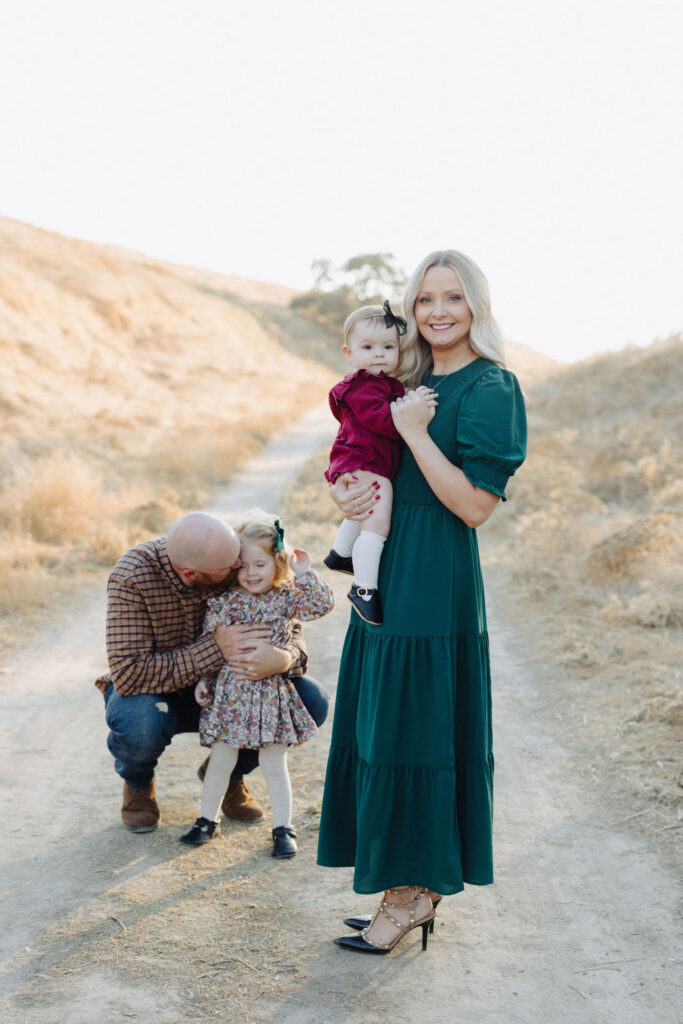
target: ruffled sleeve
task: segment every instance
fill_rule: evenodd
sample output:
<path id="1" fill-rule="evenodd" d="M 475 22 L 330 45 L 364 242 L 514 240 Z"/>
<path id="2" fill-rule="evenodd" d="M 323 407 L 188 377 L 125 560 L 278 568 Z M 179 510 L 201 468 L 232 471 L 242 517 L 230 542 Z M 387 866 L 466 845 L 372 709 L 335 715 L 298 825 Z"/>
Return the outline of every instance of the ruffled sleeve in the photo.
<path id="1" fill-rule="evenodd" d="M 527 427 L 525 401 L 516 377 L 509 371 L 494 367 L 477 380 L 463 397 L 458 416 L 457 433 L 458 448 L 462 461 L 461 468 L 472 484 L 499 496 L 505 501 L 505 484 L 523 462 L 526 454 Z"/>
<path id="2" fill-rule="evenodd" d="M 282 590 L 285 615 L 309 621 L 320 618 L 329 613 L 334 607 L 335 601 L 333 591 L 327 581 L 310 569 L 295 577 L 292 589 Z"/>
<path id="3" fill-rule="evenodd" d="M 383 373 L 376 376 L 364 370 L 359 370 L 342 393 L 341 397 L 360 424 L 369 432 L 400 441 L 400 435 L 394 425 L 389 404 L 405 393 L 403 385 L 396 379 Z"/>

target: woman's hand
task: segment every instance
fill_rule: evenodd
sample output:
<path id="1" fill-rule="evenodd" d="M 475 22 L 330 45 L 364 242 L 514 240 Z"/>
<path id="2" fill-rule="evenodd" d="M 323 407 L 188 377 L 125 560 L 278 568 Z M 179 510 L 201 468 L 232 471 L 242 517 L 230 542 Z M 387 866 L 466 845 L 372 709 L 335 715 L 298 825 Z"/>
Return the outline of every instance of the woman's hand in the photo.
<path id="1" fill-rule="evenodd" d="M 292 560 L 291 565 L 295 575 L 299 575 L 305 572 L 310 568 L 311 562 L 311 556 L 307 550 L 294 548 L 294 556 Z"/>
<path id="2" fill-rule="evenodd" d="M 394 401 L 390 406 L 394 423 L 397 430 L 406 441 L 410 439 L 427 433 L 428 426 L 435 414 L 436 403 L 434 399 L 428 402 L 418 391 L 408 391 L 405 396 Z"/>
<path id="3" fill-rule="evenodd" d="M 194 695 L 197 703 L 201 708 L 208 706 L 212 701 L 212 697 L 211 688 L 208 681 L 204 679 L 201 679 L 195 688 Z"/>
<path id="4" fill-rule="evenodd" d="M 352 473 L 346 473 L 339 476 L 329 490 L 332 498 L 348 520 L 363 521 L 375 503 L 380 484 L 375 480 L 369 487 L 364 483 L 360 483 Z"/>

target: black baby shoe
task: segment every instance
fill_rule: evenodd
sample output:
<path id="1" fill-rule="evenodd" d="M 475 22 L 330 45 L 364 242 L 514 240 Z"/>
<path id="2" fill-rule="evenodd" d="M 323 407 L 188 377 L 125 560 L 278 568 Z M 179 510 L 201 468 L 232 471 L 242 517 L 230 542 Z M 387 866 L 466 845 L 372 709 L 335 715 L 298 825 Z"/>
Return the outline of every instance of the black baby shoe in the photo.
<path id="1" fill-rule="evenodd" d="M 290 858 L 295 856 L 297 851 L 297 845 L 295 841 L 297 834 L 295 830 L 288 826 L 280 826 L 272 829 L 273 847 L 272 856 L 278 858 Z"/>
<path id="2" fill-rule="evenodd" d="M 353 563 L 351 557 L 343 556 L 339 555 L 333 547 L 323 559 L 323 563 L 330 569 L 353 575 Z"/>
<path id="3" fill-rule="evenodd" d="M 218 824 L 203 817 L 199 817 L 191 828 L 179 838 L 179 841 L 188 845 L 199 846 L 209 841 L 218 834 Z"/>
<path id="4" fill-rule="evenodd" d="M 374 589 L 359 587 L 354 583 L 347 595 L 357 613 L 367 622 L 373 625 L 383 625 L 383 618 L 380 600 L 378 591 Z"/>

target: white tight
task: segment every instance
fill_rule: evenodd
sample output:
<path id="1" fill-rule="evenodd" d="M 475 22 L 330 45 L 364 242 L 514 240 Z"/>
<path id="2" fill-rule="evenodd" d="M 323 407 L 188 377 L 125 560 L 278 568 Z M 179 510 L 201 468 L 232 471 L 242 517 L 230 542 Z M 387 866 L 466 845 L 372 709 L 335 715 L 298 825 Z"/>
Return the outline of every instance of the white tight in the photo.
<path id="1" fill-rule="evenodd" d="M 273 827 L 287 826 L 291 825 L 292 797 L 290 780 L 287 768 L 287 744 L 270 743 L 259 749 L 259 763 L 266 781 L 273 814 Z M 218 820 L 219 808 L 238 757 L 238 749 L 219 742 L 213 743 L 203 785 L 201 805 L 201 816 L 212 821 Z"/>

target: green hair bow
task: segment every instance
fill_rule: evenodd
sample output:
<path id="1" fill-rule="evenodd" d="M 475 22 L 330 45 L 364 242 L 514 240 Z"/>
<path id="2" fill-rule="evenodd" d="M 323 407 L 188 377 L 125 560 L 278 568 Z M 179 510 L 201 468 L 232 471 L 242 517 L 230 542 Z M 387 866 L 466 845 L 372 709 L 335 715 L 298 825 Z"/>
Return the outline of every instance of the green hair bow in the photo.
<path id="1" fill-rule="evenodd" d="M 276 548 L 277 552 L 282 552 L 284 549 L 284 529 L 281 527 L 279 518 L 274 519 L 274 527 L 277 537 Z"/>

